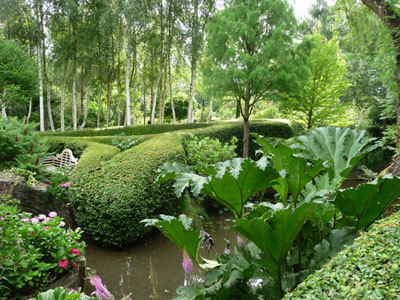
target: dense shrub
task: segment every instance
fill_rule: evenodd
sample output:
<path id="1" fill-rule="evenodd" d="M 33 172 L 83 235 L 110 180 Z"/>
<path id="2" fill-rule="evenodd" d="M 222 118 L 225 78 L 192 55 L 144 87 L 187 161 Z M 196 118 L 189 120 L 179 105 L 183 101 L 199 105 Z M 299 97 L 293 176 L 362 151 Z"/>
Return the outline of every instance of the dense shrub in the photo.
<path id="1" fill-rule="evenodd" d="M 24 122 L 24 121 L 13 118 L 5 119 L 4 117 L 0 117 L 0 164 L 7 167 L 14 166 L 33 171 L 38 171 L 43 161 L 47 155 L 48 148 L 45 140 L 41 139 L 38 133 L 34 131 L 35 125 Z"/>
<path id="2" fill-rule="evenodd" d="M 83 252 L 85 246 L 84 242 L 79 242 L 80 238 L 80 232 L 78 228 L 76 231 L 64 229 L 65 223 L 52 211 L 48 216 L 42 215 L 34 217 L 27 213 L 20 213 L 16 207 L 0 204 L 0 298 L 7 297 L 15 297 L 19 299 L 21 294 L 29 293 L 34 289 L 51 283 L 67 270 L 75 268 L 80 256 Z"/>
<path id="3" fill-rule="evenodd" d="M 243 147 L 243 122 L 238 121 L 236 122 L 231 122 L 219 123 L 211 127 L 190 131 L 194 135 L 200 138 L 207 137 L 215 138 L 224 143 L 229 143 L 232 137 L 236 137 L 238 138 L 236 150 L 238 155 L 242 157 Z M 250 122 L 250 132 L 254 132 L 266 137 L 273 137 L 287 139 L 293 136 L 293 132 L 290 126 L 282 122 L 259 121 L 255 120 Z M 259 147 L 253 142 L 253 138 L 250 136 L 249 155 L 250 157 L 254 157 L 255 152 Z M 187 139 L 189 136 L 186 136 Z"/>
<path id="4" fill-rule="evenodd" d="M 69 136 L 73 137 L 94 136 L 113 136 L 118 135 L 122 133 L 128 136 L 131 135 L 137 135 L 158 134 L 172 131 L 188 129 L 193 129 L 207 127 L 213 125 L 212 123 L 194 123 L 192 124 L 163 124 L 143 125 L 127 126 L 118 128 L 102 129 L 86 129 L 75 131 L 70 131 L 51 133 L 44 133 L 45 135 L 56 136 Z"/>
<path id="5" fill-rule="evenodd" d="M 397 213 L 387 218 L 382 220 L 371 228 L 367 233 L 363 233 L 352 245 L 347 247 L 321 269 L 309 277 L 292 292 L 286 295 L 285 299 L 398 299 L 400 296 L 400 277 L 398 277 L 400 256 L 400 214 Z"/>
<path id="6" fill-rule="evenodd" d="M 210 137 L 199 138 L 196 136 L 192 136 L 183 143 L 187 158 L 187 164 L 193 166 L 205 166 L 209 164 L 214 164 L 219 162 L 228 160 L 233 159 L 236 155 L 235 151 L 237 140 L 236 136 L 232 138 L 229 143 L 221 143 L 218 139 L 208 138 Z"/>
<path id="7" fill-rule="evenodd" d="M 145 142 L 133 148 L 119 154 L 106 161 L 97 160 L 100 155 L 98 147 L 88 147 L 81 158 L 77 167 L 73 170 L 71 178 L 71 186 L 72 202 L 76 209 L 76 221 L 88 234 L 105 246 L 122 246 L 141 238 L 149 229 L 139 222 L 143 219 L 151 217 L 161 213 L 175 214 L 178 210 L 178 201 L 170 187 L 164 185 L 155 185 L 154 180 L 156 171 L 165 161 L 174 160 L 182 160 L 184 155 L 179 135 L 172 133 L 168 133 Z M 102 145 L 110 149 L 115 147 Z"/>
<path id="8" fill-rule="evenodd" d="M 133 136 L 126 136 L 123 134 L 120 135 L 115 137 L 114 137 L 111 142 L 112 142 L 112 145 L 118 148 L 122 151 L 124 151 L 131 148 L 136 145 L 138 145 L 141 141 L 142 143 L 142 138 L 137 138 Z"/>

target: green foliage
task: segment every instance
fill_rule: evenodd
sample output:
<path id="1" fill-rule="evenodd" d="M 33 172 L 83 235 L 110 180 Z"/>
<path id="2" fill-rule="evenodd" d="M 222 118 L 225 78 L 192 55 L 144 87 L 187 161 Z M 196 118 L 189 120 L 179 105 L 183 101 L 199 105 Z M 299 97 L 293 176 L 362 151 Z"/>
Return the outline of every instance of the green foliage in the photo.
<path id="1" fill-rule="evenodd" d="M 272 211 L 272 216 L 265 218 L 258 218 L 250 220 L 244 219 L 239 219 L 235 221 L 235 225 L 231 228 L 240 233 L 254 243 L 260 249 L 269 256 L 274 267 L 269 266 L 268 272 L 277 280 L 280 287 L 281 297 L 282 295 L 282 280 L 281 267 L 286 257 L 289 250 L 303 226 L 305 222 L 312 212 L 315 204 L 311 203 L 306 203 L 294 209 L 290 206 L 284 209 Z"/>
<path id="2" fill-rule="evenodd" d="M 98 298 L 96 297 L 89 297 L 82 293 L 74 290 L 68 290 L 63 287 L 57 287 L 57 288 L 53 290 L 49 290 L 45 292 L 40 293 L 35 299 L 36 300 L 79 300 L 83 299 L 92 300 L 98 300 Z"/>
<path id="3" fill-rule="evenodd" d="M 188 218 L 187 216 L 183 214 L 179 216 L 179 219 L 169 216 L 164 215 L 160 215 L 160 219 L 146 219 L 141 222 L 148 226 L 154 226 L 157 228 L 180 249 L 183 251 L 186 250 L 189 256 L 194 262 L 198 263 L 198 253 L 202 239 L 200 232 L 200 230 L 193 230 L 191 227 L 192 223 L 192 219 Z"/>
<path id="4" fill-rule="evenodd" d="M 124 136 L 124 134 L 120 134 L 118 137 L 114 137 L 112 140 L 112 145 L 118 148 L 122 151 L 124 151 L 131 148 L 136 145 L 140 143 L 142 140 L 141 138 L 127 137 Z"/>
<path id="5" fill-rule="evenodd" d="M 43 133 L 44 135 L 59 136 L 84 137 L 89 136 L 113 136 L 118 135 L 122 133 L 128 136 L 137 135 L 159 134 L 172 131 L 188 129 L 195 129 L 199 128 L 208 127 L 212 125 L 211 123 L 194 123 L 192 124 L 161 124 L 145 125 L 125 126 L 121 128 L 94 129 L 85 129 L 77 131 L 70 131 L 51 133 L 49 132 Z"/>
<path id="6" fill-rule="evenodd" d="M 357 188 L 344 190 L 345 191 L 339 191 L 335 203 L 338 208 L 345 216 L 354 218 L 356 222 L 356 230 L 363 230 L 372 224 L 381 214 L 384 211 L 397 199 L 400 194 L 400 178 L 389 175 L 382 178 L 378 178 L 374 181 L 370 183 L 360 184 Z"/>
<path id="7" fill-rule="evenodd" d="M 303 156 L 312 161 L 321 160 L 326 163 L 330 181 L 330 185 L 332 189 L 337 188 L 342 184 L 358 161 L 364 157 L 369 152 L 378 146 L 369 144 L 375 139 L 366 136 L 366 131 L 351 130 L 347 128 L 325 127 L 314 129 L 306 135 L 298 137 L 299 143 L 293 146 L 303 151 Z"/>
<path id="8" fill-rule="evenodd" d="M 265 155 L 272 155 L 271 159 L 274 167 L 281 175 L 281 177 L 277 179 L 273 187 L 280 195 L 283 203 L 285 205 L 288 198 L 290 192 L 294 205 L 296 205 L 300 194 L 304 187 L 316 176 L 320 173 L 323 168 L 322 162 L 318 161 L 313 165 L 308 163 L 303 157 L 295 156 L 296 152 L 298 152 L 280 143 L 274 146 L 265 139 L 256 134 L 252 135 L 257 138 L 256 141 L 261 147 L 260 151 Z"/>
<path id="9" fill-rule="evenodd" d="M 175 192 L 178 196 L 182 194 L 184 190 L 190 186 L 192 192 L 196 197 L 200 193 L 204 194 L 216 200 L 230 210 L 235 217 L 239 218 L 243 216 L 245 203 L 255 194 L 265 190 L 272 185 L 272 181 L 279 176 L 277 172 L 263 160 L 256 162 L 249 159 L 236 158 L 230 161 L 226 161 L 215 165 L 211 165 L 206 168 L 202 169 L 203 176 L 194 173 L 190 168 L 177 164 L 166 163 L 161 167 L 158 181 L 162 181 L 176 179 L 174 186 Z"/>
<path id="10" fill-rule="evenodd" d="M 175 214 L 179 208 L 179 203 L 168 185 L 154 185 L 155 172 L 165 161 L 172 160 L 182 161 L 184 156 L 179 136 L 174 133 L 168 133 L 159 138 L 150 139 L 133 148 L 118 154 L 119 150 L 115 147 L 86 141 L 89 145 L 81 158 L 77 167 L 73 169 L 71 177 L 71 201 L 75 208 L 77 222 L 90 236 L 103 245 L 121 247 L 142 237 L 150 230 L 139 222 L 147 218 L 152 218 L 161 213 L 170 214 Z"/>
<path id="11" fill-rule="evenodd" d="M 345 104 L 339 102 L 341 97 L 349 86 L 349 83 L 346 77 L 347 70 L 345 61 L 340 53 L 338 40 L 335 37 L 327 41 L 319 34 L 315 33 L 311 38 L 312 49 L 310 53 L 307 57 L 307 61 L 311 72 L 311 77 L 305 85 L 300 88 L 297 92 L 286 101 L 284 103 L 289 110 L 293 110 L 299 112 L 301 120 L 306 124 L 309 130 L 315 126 L 331 125 L 336 121 L 341 119 L 346 108 Z"/>
<path id="12" fill-rule="evenodd" d="M 65 224 L 59 217 L 49 217 L 42 214 L 37 218 L 25 213 L 20 213 L 16 207 L 12 206 L 0 205 L 0 232 L 0 257 L 2 258 L 0 262 L 0 284 L 3 288 L 0 291 L 0 297 L 18 297 L 23 293 L 27 293 L 40 286 L 44 286 L 52 282 L 65 271 L 59 265 L 60 260 L 67 260 L 68 264 L 68 270 L 73 269 L 73 264 L 78 262 L 80 255 L 71 253 L 71 249 L 78 249 L 82 256 L 85 245 L 84 242 L 80 242 L 81 236 L 80 229 L 74 230 L 63 228 Z"/>
<path id="13" fill-rule="evenodd" d="M 87 146 L 83 144 L 65 141 L 61 141 L 58 143 L 54 142 L 54 138 L 53 141 L 49 141 L 49 148 L 48 152 L 51 153 L 56 154 L 60 153 L 65 149 L 69 149 L 73 152 L 74 157 L 79 158 L 81 157 Z"/>
<path id="14" fill-rule="evenodd" d="M 362 234 L 352 245 L 347 247 L 314 274 L 310 276 L 293 291 L 286 295 L 285 299 L 382 299 L 397 299 L 400 292 L 400 282 L 398 274 L 399 270 L 400 252 L 400 214 L 397 213 L 389 217 L 380 221 L 367 232 Z"/>
<path id="15" fill-rule="evenodd" d="M 190 138 L 185 140 L 183 144 L 185 151 L 187 155 L 187 164 L 193 166 L 204 166 L 209 164 L 213 164 L 224 161 L 232 159 L 236 156 L 235 150 L 238 139 L 236 137 L 232 137 L 229 143 L 222 144 L 218 139 L 208 138 L 210 137 L 199 138 L 196 136 L 191 136 Z"/>
<path id="16" fill-rule="evenodd" d="M 32 171 L 39 171 L 42 163 L 47 155 L 48 148 L 45 140 L 41 139 L 38 133 L 34 131 L 35 125 L 33 124 L 24 124 L 24 122 L 13 118 L 6 119 L 0 116 L 0 164 L 1 164 L 7 167 L 15 166 Z"/>
<path id="17" fill-rule="evenodd" d="M 63 203 L 68 203 L 69 201 L 69 186 L 65 184 L 69 182 L 69 175 L 70 177 L 69 170 L 67 169 L 58 169 L 57 172 L 53 173 L 50 177 L 50 188 L 46 191 L 54 197 L 56 201 Z"/>

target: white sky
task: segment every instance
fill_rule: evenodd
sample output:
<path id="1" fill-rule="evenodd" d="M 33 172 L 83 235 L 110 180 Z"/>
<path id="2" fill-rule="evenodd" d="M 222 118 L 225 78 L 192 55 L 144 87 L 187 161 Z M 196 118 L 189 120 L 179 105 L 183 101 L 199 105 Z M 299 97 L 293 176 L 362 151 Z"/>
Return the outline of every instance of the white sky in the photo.
<path id="1" fill-rule="evenodd" d="M 289 3 L 294 7 L 294 11 L 297 18 L 297 19 L 301 20 L 300 19 L 304 20 L 305 18 L 309 16 L 309 11 L 311 7 L 316 1 L 317 0 L 289 0 Z M 333 5 L 335 2 L 335 0 L 327 0 L 327 1 L 329 5 Z"/>

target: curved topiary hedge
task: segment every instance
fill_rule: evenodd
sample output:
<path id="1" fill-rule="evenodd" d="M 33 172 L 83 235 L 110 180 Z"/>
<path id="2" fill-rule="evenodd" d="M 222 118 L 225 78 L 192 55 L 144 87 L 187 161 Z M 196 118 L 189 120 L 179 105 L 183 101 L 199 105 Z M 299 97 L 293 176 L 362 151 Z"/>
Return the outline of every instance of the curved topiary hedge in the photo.
<path id="1" fill-rule="evenodd" d="M 142 237 L 149 229 L 144 227 L 140 222 L 142 219 L 154 217 L 160 213 L 169 214 L 179 213 L 179 202 L 173 192 L 172 183 L 165 183 L 157 186 L 154 182 L 157 170 L 165 161 L 177 161 L 184 160 L 185 156 L 181 141 L 191 133 L 200 137 L 209 136 L 228 142 L 233 136 L 237 136 L 241 142 L 243 135 L 243 122 L 229 122 L 215 124 L 211 127 L 188 130 L 184 130 L 156 135 L 148 135 L 143 137 L 145 141 L 127 151 L 121 152 L 115 147 L 101 143 L 109 143 L 113 138 L 109 136 L 89 137 L 49 137 L 49 141 L 54 144 L 61 143 L 71 143 L 87 145 L 86 148 L 71 176 L 71 199 L 75 209 L 75 216 L 77 223 L 88 234 L 103 245 L 121 247 Z M 251 125 L 251 131 L 266 136 L 272 136 L 284 138 L 290 137 L 292 133 L 291 128 L 285 123 L 255 121 Z M 237 149 L 240 154 L 242 150 L 240 144 Z"/>
<path id="2" fill-rule="evenodd" d="M 399 274 L 400 266 L 400 213 L 396 213 L 374 225 L 368 232 L 364 233 L 350 246 L 348 246 L 335 257 L 315 273 L 311 275 L 294 290 L 286 295 L 284 299 L 400 299 L 400 278 Z"/>
<path id="3" fill-rule="evenodd" d="M 142 219 L 153 217 L 161 213 L 174 214 L 178 212 L 179 203 L 173 192 L 170 184 L 158 185 L 154 183 L 157 169 L 166 161 L 172 160 L 179 161 L 183 159 L 184 154 L 179 135 L 172 133 L 162 135 L 156 139 L 151 139 L 133 148 L 116 155 L 109 160 L 96 164 L 92 158 L 98 154 L 85 152 L 78 165 L 71 175 L 71 182 L 72 202 L 75 208 L 75 217 L 78 225 L 93 238 L 105 246 L 115 246 L 120 247 L 132 242 L 143 236 L 149 230 L 140 223 Z M 87 151 L 92 150 L 89 146 Z"/>

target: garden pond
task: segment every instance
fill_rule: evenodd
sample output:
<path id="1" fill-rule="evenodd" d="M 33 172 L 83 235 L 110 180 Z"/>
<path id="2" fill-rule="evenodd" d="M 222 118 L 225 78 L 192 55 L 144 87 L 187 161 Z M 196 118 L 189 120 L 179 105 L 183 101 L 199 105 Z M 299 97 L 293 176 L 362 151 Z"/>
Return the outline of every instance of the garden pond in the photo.
<path id="1" fill-rule="evenodd" d="M 176 288 L 185 283 L 185 275 L 182 266 L 182 251 L 160 233 L 155 231 L 146 238 L 129 247 L 121 250 L 107 249 L 101 248 L 90 242 L 87 242 L 86 255 L 87 263 L 87 267 L 95 270 L 112 294 L 118 299 L 127 294 L 132 293 L 132 299 L 152 299 L 167 300 L 172 299 L 175 295 Z M 210 215 L 210 222 L 211 226 L 206 226 L 206 231 L 211 234 L 214 240 L 215 244 L 208 258 L 213 259 L 216 253 L 222 254 L 227 244 L 224 239 L 225 238 L 232 242 L 230 249 L 236 244 L 234 232 L 227 229 L 231 224 L 228 220 L 230 214 L 222 214 Z M 94 291 L 92 286 L 87 281 L 85 293 L 89 294 Z M 156 288 L 158 299 L 153 291 L 154 281 L 157 281 Z M 200 256 L 207 258 L 206 250 L 202 249 Z M 152 266 L 153 272 L 150 272 L 150 259 Z M 197 276 L 202 276 L 198 272 Z"/>

